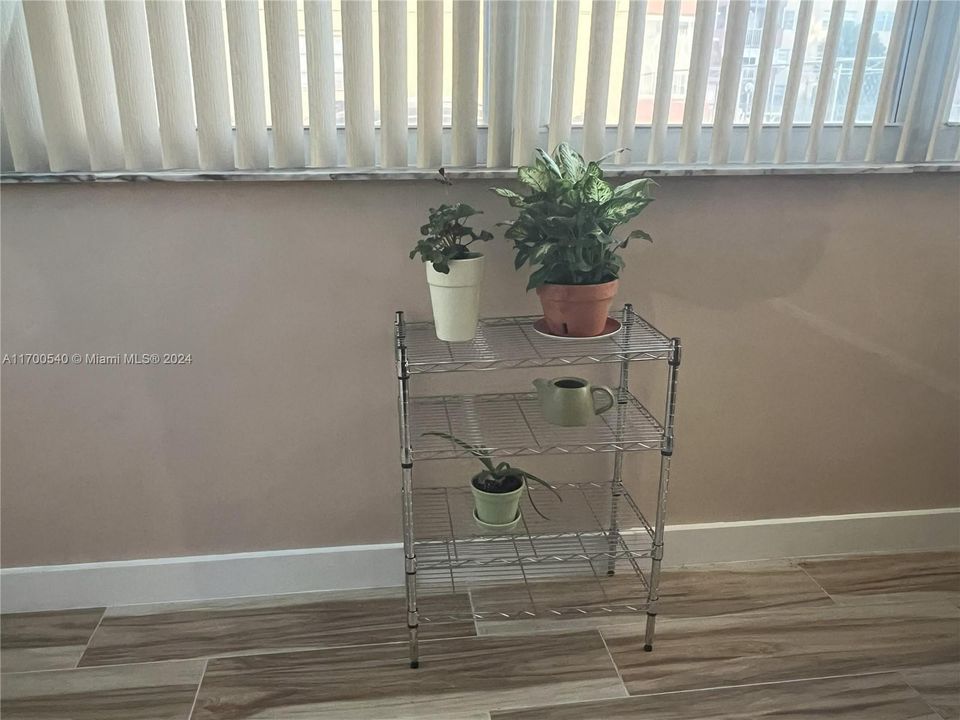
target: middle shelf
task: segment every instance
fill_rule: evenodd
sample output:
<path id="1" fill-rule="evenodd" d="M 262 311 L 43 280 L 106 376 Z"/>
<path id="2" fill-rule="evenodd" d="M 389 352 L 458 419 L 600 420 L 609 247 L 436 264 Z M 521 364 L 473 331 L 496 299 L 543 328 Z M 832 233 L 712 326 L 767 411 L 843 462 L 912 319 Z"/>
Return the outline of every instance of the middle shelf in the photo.
<path id="1" fill-rule="evenodd" d="M 472 457 L 470 453 L 448 440 L 434 436 L 422 436 L 427 432 L 441 432 L 455 435 L 467 443 L 481 447 L 497 458 L 535 455 L 654 450 L 662 449 L 664 441 L 663 425 L 632 395 L 625 392 L 625 400 L 584 427 L 563 427 L 550 424 L 543 418 L 536 393 L 506 393 L 483 395 L 447 395 L 410 398 L 410 421 L 412 457 L 415 461 Z"/>

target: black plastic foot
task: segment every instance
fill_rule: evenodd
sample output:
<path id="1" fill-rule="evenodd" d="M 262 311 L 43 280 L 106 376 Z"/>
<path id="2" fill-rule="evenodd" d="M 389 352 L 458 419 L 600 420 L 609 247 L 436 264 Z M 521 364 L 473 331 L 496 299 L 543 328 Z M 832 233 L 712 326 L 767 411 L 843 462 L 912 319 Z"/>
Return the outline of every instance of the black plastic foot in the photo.
<path id="1" fill-rule="evenodd" d="M 410 664 L 410 668 L 413 669 L 417 669 L 419 666 L 419 661 L 411 661 Z"/>
<path id="2" fill-rule="evenodd" d="M 647 652 L 652 652 L 653 648 L 652 644 L 645 644 L 643 649 Z"/>
<path id="3" fill-rule="evenodd" d="M 615 571 L 613 570 L 608 570 L 607 573 L 608 576 L 613 576 L 615 573 Z"/>

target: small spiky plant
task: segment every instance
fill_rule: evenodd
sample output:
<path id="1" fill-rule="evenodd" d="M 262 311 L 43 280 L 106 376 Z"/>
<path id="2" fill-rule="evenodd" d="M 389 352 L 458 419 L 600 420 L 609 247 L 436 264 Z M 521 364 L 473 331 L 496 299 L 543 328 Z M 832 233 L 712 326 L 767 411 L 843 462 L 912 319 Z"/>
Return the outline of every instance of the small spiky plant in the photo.
<path id="1" fill-rule="evenodd" d="M 550 491 L 562 502 L 562 498 L 555 488 L 540 478 L 522 469 L 512 466 L 505 461 L 495 464 L 491 455 L 482 447 L 470 444 L 450 434 L 439 432 L 427 432 L 422 435 L 441 437 L 455 443 L 477 457 L 485 469 L 473 477 L 472 481 L 475 487 L 485 492 L 497 493 L 510 492 L 504 488 L 515 483 L 508 482 L 512 479 L 518 481 L 518 485 L 528 485 L 528 481 L 534 481 Z M 550 519 L 540 511 L 529 492 L 528 495 L 531 505 L 538 514 L 545 519 Z"/>

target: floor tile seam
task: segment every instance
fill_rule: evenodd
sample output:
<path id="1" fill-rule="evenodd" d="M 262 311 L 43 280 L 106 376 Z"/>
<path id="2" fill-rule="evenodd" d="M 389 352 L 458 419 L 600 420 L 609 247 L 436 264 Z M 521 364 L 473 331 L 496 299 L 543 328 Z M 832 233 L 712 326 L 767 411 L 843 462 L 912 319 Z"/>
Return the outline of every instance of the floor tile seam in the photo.
<path id="1" fill-rule="evenodd" d="M 900 675 L 899 668 L 888 668 L 872 671 L 844 673 L 821 676 L 810 676 L 726 685 L 709 686 L 700 688 L 690 688 L 657 692 L 630 693 L 630 697 L 637 698 L 650 697 L 722 690 L 729 690 L 807 682 L 836 679 L 868 677 L 887 674 L 895 675 L 908 685 L 909 689 L 916 692 L 914 688 L 904 681 Z"/>
<path id="2" fill-rule="evenodd" d="M 200 694 L 200 691 L 204 680 L 207 667 L 209 663 L 209 659 L 205 659 L 197 682 L 197 686 L 192 703 L 191 704 L 190 711 L 185 720 L 192 720 Z"/>
<path id="3" fill-rule="evenodd" d="M 902 668 L 896 671 L 896 673 L 907 686 L 916 693 L 919 699 L 930 709 L 932 714 L 941 717 L 945 717 L 931 705 L 924 696 L 904 674 L 905 670 L 910 670 L 914 669 L 921 670 L 925 666 L 919 666 L 915 668 Z"/>
<path id="4" fill-rule="evenodd" d="M 615 671 L 624 693 L 624 697 L 629 697 L 630 695 L 622 676 L 620 669 L 614 657 L 607 644 L 606 640 L 598 628 L 597 633 L 601 641 Z"/>
<path id="5" fill-rule="evenodd" d="M 394 640 L 396 641 L 338 645 L 312 645 L 296 646 L 285 648 L 261 648 L 187 657 L 167 658 L 163 659 L 122 662 L 116 662 L 72 668 L 66 668 L 37 671 L 22 671 L 25 672 L 49 672 L 81 670 L 89 670 L 101 668 L 133 666 L 173 662 L 205 661 L 236 658 L 289 653 L 293 654 L 310 652 L 356 648 L 362 648 L 406 645 L 409 640 Z M 472 639 L 490 636 L 475 635 L 460 635 L 440 638 L 420 639 L 420 644 L 430 644 L 444 641 Z M 579 630 L 575 632 L 584 632 L 584 630 Z"/>
<path id="6" fill-rule="evenodd" d="M 101 612 L 96 625 L 90 633 L 83 648 L 76 661 L 73 668 L 64 668 L 67 669 L 77 669 L 80 667 L 80 663 L 88 650 L 93 640 L 94 636 L 99 629 L 107 613 L 108 607 L 104 607 Z"/>
<path id="7" fill-rule="evenodd" d="M 832 601 L 835 605 L 839 605 L 836 600 L 818 580 L 802 565 L 800 561 L 797 561 L 795 566 L 805 575 L 823 592 L 826 597 Z"/>

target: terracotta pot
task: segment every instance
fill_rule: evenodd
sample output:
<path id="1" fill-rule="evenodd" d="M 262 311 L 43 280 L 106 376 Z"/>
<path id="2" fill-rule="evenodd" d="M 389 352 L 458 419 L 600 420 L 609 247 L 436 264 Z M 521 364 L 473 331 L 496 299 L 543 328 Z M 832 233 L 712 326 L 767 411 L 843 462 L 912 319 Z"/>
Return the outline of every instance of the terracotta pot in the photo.
<path id="1" fill-rule="evenodd" d="M 574 337 L 592 337 L 603 333 L 611 304 L 618 288 L 618 279 L 604 283 L 587 285 L 571 285 L 545 284 L 537 288 L 537 293 L 540 299 L 548 329 L 554 335 Z"/>

